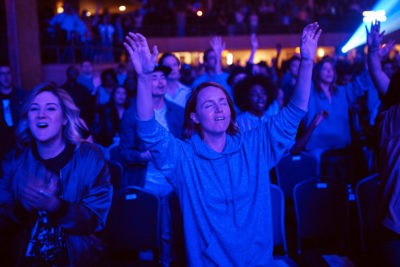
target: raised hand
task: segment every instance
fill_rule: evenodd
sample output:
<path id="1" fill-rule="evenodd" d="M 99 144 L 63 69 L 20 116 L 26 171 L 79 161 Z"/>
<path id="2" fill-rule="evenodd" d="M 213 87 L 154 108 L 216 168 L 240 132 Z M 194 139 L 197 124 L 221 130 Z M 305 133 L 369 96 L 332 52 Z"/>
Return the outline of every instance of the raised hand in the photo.
<path id="1" fill-rule="evenodd" d="M 366 26 L 365 25 L 367 37 L 367 41 L 369 52 L 372 52 L 379 51 L 384 33 L 384 30 L 381 34 L 380 31 L 380 23 L 381 22 L 377 21 L 374 23 L 371 22 L 371 27 L 370 31 L 368 31 L 368 27 Z"/>
<path id="2" fill-rule="evenodd" d="M 226 46 L 225 42 L 223 42 L 221 37 L 220 36 L 216 36 L 211 39 L 210 44 L 214 52 L 216 53 L 217 57 L 221 57 L 222 52 L 225 48 Z"/>
<path id="3" fill-rule="evenodd" d="M 322 31 L 319 27 L 318 22 L 313 22 L 315 23 L 309 24 L 303 29 L 301 44 L 300 46 L 301 56 L 303 60 L 314 60 L 317 48 L 318 41 Z"/>
<path id="4" fill-rule="evenodd" d="M 138 75 L 151 73 L 153 70 L 157 61 L 158 51 L 157 46 L 153 46 L 153 53 L 151 53 L 146 39 L 144 36 L 138 33 L 130 33 L 126 37 L 126 42 L 123 43 L 128 52 L 130 56 L 131 60 L 136 72 Z"/>

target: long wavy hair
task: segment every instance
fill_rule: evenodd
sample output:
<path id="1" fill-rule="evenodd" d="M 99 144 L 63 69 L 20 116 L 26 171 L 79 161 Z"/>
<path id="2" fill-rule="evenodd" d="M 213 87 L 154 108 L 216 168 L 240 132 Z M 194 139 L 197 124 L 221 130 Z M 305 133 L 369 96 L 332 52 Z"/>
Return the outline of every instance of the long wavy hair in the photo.
<path id="1" fill-rule="evenodd" d="M 221 90 L 226 96 L 228 104 L 230 109 L 231 115 L 231 119 L 230 123 L 226 132 L 230 135 L 234 135 L 236 133 L 240 131 L 236 124 L 236 115 L 233 102 L 231 98 L 227 92 L 224 87 L 217 83 L 211 82 L 204 82 L 197 86 L 197 87 L 192 93 L 189 98 L 186 104 L 184 118 L 184 132 L 183 134 L 185 139 L 189 139 L 195 133 L 199 134 L 202 139 L 203 137 L 201 130 L 201 125 L 194 123 L 190 116 L 191 113 L 195 113 L 196 111 L 197 102 L 199 93 L 206 87 L 215 87 Z"/>
<path id="2" fill-rule="evenodd" d="M 34 139 L 29 128 L 28 115 L 31 105 L 36 96 L 43 92 L 49 92 L 55 95 L 59 100 L 64 118 L 68 121 L 63 130 L 63 138 L 73 144 L 78 144 L 84 140 L 81 135 L 82 131 L 88 131 L 87 127 L 82 122 L 79 115 L 80 113 L 79 108 L 75 104 L 71 96 L 64 90 L 56 87 L 55 83 L 44 83 L 34 87 L 26 99 L 21 111 L 20 119 L 16 128 L 16 137 L 18 145 L 21 148 L 28 146 Z"/>
<path id="3" fill-rule="evenodd" d="M 335 68 L 335 63 L 332 59 L 328 57 L 325 57 L 317 63 L 314 67 L 313 72 L 313 80 L 315 88 L 319 93 L 321 91 L 320 82 L 320 75 L 322 68 L 325 63 L 327 63 L 331 64 L 332 67 L 334 72 L 334 78 L 330 86 L 330 91 L 334 93 L 338 92 L 337 91 L 337 87 L 336 83 L 337 75 Z"/>

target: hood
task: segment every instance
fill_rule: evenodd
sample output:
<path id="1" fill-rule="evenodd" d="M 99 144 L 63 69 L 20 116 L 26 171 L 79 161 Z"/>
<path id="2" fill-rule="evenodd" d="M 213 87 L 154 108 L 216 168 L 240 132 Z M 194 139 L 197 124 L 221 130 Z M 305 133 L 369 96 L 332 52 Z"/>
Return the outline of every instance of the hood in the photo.
<path id="1" fill-rule="evenodd" d="M 192 144 L 195 153 L 200 157 L 212 160 L 221 158 L 230 155 L 239 151 L 243 143 L 243 133 L 239 132 L 232 136 L 228 134 L 226 136 L 226 144 L 224 150 L 220 153 L 216 152 L 205 143 L 198 134 L 194 134 L 187 142 Z"/>

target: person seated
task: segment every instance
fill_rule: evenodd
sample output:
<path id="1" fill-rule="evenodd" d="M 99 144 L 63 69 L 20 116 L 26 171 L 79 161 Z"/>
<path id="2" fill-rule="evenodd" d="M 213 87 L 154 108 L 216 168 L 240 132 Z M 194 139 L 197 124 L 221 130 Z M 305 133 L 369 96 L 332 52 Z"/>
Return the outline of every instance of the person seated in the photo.
<path id="1" fill-rule="evenodd" d="M 318 41 L 321 32 L 316 22 L 305 27 L 302 37 L 301 51 L 302 57 L 299 72 L 299 78 L 292 99 L 288 106 L 256 130 L 241 133 L 236 124 L 236 117 L 233 102 L 225 88 L 215 82 L 206 82 L 199 85 L 192 94 L 185 107 L 184 141 L 173 136 L 158 122 L 155 114 L 152 94 L 151 77 L 154 66 L 154 55 L 150 51 L 145 37 L 140 34 L 129 33 L 125 45 L 138 76 L 138 86 L 136 112 L 137 120 L 136 124 L 138 136 L 144 142 L 144 149 L 151 153 L 154 165 L 168 180 L 178 193 L 183 218 L 188 266 L 278 266 L 273 257 L 273 242 L 270 188 L 268 172 L 280 159 L 296 135 L 297 127 L 307 108 L 311 84 L 312 68 Z"/>
<path id="2" fill-rule="evenodd" d="M 92 266 L 100 263 L 103 247 L 101 242 L 94 234 L 104 228 L 112 199 L 112 187 L 107 165 L 100 150 L 93 145 L 83 141 L 80 132 L 83 127 L 79 118 L 79 110 L 75 105 L 71 97 L 65 90 L 56 88 L 50 84 L 42 84 L 32 90 L 21 111 L 21 115 L 16 134 L 19 147 L 8 155 L 2 166 L 0 185 L 0 249 L 2 263 L 11 266 Z"/>
<path id="3" fill-rule="evenodd" d="M 236 85 L 234 89 L 234 97 L 236 104 L 243 113 L 238 116 L 237 121 L 238 125 L 242 131 L 248 131 L 255 128 L 260 125 L 262 125 L 269 117 L 278 113 L 280 109 L 277 100 L 276 102 L 277 90 L 276 86 L 269 78 L 259 75 L 257 76 L 249 76 L 245 78 Z"/>
<path id="4" fill-rule="evenodd" d="M 170 74 L 167 77 L 167 91 L 165 97 L 167 100 L 172 102 L 185 109 L 186 102 L 191 92 L 191 89 L 183 84 L 179 81 L 181 77 L 180 73 L 180 69 L 181 65 L 179 60 L 174 54 L 170 53 L 165 53 L 159 59 L 158 64 L 164 66 L 169 67 L 171 70 Z"/>

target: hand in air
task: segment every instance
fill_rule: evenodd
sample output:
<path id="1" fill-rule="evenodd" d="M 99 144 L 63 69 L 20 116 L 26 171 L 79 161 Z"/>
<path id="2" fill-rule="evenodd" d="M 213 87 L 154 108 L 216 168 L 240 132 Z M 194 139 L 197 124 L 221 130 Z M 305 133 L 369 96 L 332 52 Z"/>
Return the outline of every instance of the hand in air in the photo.
<path id="1" fill-rule="evenodd" d="M 138 33 L 129 33 L 126 37 L 126 42 L 123 43 L 128 52 L 130 56 L 133 65 L 137 74 L 139 75 L 144 74 L 148 74 L 152 72 L 155 66 L 157 59 L 158 53 L 157 46 L 153 46 L 153 53 L 151 53 L 146 39 L 144 36 Z"/>
<path id="2" fill-rule="evenodd" d="M 217 57 L 220 57 L 222 53 L 226 46 L 225 42 L 223 42 L 221 37 L 220 36 L 216 36 L 211 39 L 210 44 L 214 52 L 216 53 Z"/>
<path id="3" fill-rule="evenodd" d="M 250 36 L 250 40 L 251 48 L 253 51 L 258 49 L 259 43 L 258 44 L 258 39 L 255 33 L 252 33 Z"/>
<path id="4" fill-rule="evenodd" d="M 309 24 L 303 29 L 301 44 L 300 47 L 301 55 L 302 59 L 307 60 L 314 60 L 318 44 L 318 41 L 322 31 L 319 27 L 318 22 L 313 22 L 315 23 Z"/>
<path id="5" fill-rule="evenodd" d="M 368 31 L 368 27 L 366 26 L 365 25 L 367 37 L 367 42 L 369 50 L 369 52 L 378 51 L 380 50 L 382 39 L 384 35 L 384 31 L 380 33 L 380 23 L 381 22 L 377 21 L 374 23 L 371 22 L 371 27 L 370 31 Z"/>

